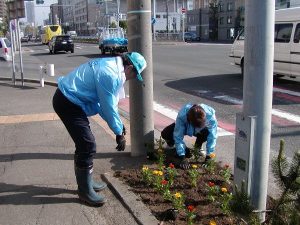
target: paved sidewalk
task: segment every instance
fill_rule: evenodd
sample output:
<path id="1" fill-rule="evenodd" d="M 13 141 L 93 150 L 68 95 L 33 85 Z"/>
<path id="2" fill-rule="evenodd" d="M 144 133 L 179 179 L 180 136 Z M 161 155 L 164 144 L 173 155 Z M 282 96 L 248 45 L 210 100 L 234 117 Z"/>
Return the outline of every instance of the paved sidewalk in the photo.
<path id="1" fill-rule="evenodd" d="M 95 208 L 80 204 L 76 192 L 77 187 L 73 169 L 73 161 L 74 145 L 65 128 L 54 112 L 52 105 L 52 97 L 57 87 L 45 85 L 44 89 L 36 83 L 25 83 L 25 87 L 15 86 L 9 81 L 0 80 L 0 203 L 0 225 L 69 225 L 99 224 L 104 225 L 131 225 L 138 224 L 134 218 L 115 196 L 109 188 L 102 192 L 110 200 L 103 207 Z M 94 175 L 96 179 L 100 179 L 100 174 L 117 170 L 128 167 L 139 166 L 143 159 L 130 157 L 130 142 L 125 152 L 116 152 L 115 147 L 115 138 L 103 120 L 96 117 L 90 119 L 91 125 L 97 144 L 97 152 L 94 162 Z M 124 117 L 123 120 L 129 131 L 129 123 Z"/>

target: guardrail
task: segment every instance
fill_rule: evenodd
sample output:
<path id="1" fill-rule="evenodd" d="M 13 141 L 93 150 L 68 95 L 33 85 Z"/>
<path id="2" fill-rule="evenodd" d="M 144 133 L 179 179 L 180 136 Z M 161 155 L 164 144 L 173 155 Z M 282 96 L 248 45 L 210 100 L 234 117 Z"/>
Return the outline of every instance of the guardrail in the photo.
<path id="1" fill-rule="evenodd" d="M 95 36 L 79 36 L 75 37 L 72 37 L 72 38 L 74 42 L 83 43 L 89 43 L 98 44 L 99 40 L 99 38 Z"/>

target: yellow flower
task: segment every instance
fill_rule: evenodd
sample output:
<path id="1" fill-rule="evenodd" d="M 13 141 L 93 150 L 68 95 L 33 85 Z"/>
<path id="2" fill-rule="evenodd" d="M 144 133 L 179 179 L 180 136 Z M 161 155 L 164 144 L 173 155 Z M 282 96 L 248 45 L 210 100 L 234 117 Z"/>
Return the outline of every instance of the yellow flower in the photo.
<path id="1" fill-rule="evenodd" d="M 158 170 L 154 170 L 153 173 L 154 175 L 158 175 L 159 171 Z"/>
<path id="2" fill-rule="evenodd" d="M 144 171 L 148 171 L 149 169 L 147 166 L 143 166 L 142 170 Z"/>
<path id="3" fill-rule="evenodd" d="M 158 171 L 158 175 L 161 176 L 163 175 L 163 172 L 162 171 Z"/>
<path id="4" fill-rule="evenodd" d="M 209 156 L 212 158 L 215 158 L 216 156 L 216 154 L 215 153 L 211 153 Z"/>
<path id="5" fill-rule="evenodd" d="M 193 164 L 192 167 L 193 169 L 197 169 L 198 168 L 197 165 Z"/>
<path id="6" fill-rule="evenodd" d="M 209 225 L 217 225 L 217 223 L 213 220 L 212 219 L 209 223 Z"/>
<path id="7" fill-rule="evenodd" d="M 173 195 L 177 198 L 181 198 L 183 196 L 178 192 L 177 192 Z"/>
<path id="8" fill-rule="evenodd" d="M 223 187 L 222 189 L 221 187 L 221 191 L 224 193 L 227 193 L 228 192 L 227 188 Z"/>

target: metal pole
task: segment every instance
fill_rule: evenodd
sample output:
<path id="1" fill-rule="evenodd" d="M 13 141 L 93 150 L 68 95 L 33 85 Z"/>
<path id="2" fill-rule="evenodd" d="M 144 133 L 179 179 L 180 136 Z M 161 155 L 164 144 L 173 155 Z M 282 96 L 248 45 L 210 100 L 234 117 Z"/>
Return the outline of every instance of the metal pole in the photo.
<path id="1" fill-rule="evenodd" d="M 119 19 L 120 15 L 120 0 L 117 0 L 117 26 L 119 29 L 119 23 L 120 17 Z"/>
<path id="2" fill-rule="evenodd" d="M 12 21 L 14 20 L 11 20 L 10 23 L 10 31 L 11 43 L 12 49 L 11 47 L 12 59 L 12 70 L 13 72 L 12 77 L 12 81 L 14 84 L 15 85 L 16 85 L 15 72 L 16 74 L 15 63 L 15 44 L 13 40 L 14 39 L 13 35 L 14 37 L 13 33 L 13 29 L 12 26 L 13 28 Z"/>
<path id="3" fill-rule="evenodd" d="M 183 43 L 185 40 L 185 36 L 184 38 L 185 34 L 185 15 L 186 14 L 182 13 L 182 33 Z"/>
<path id="4" fill-rule="evenodd" d="M 19 40 L 17 40 L 19 44 L 19 54 L 20 60 L 21 76 L 21 83 L 23 87 L 24 85 L 24 81 L 23 66 L 23 62 L 22 53 L 22 49 L 21 45 L 20 38 L 17 39 Z M 19 19 L 17 19 L 17 31 L 18 37 L 20 37 L 20 28 Z"/>
<path id="5" fill-rule="evenodd" d="M 147 67 L 142 74 L 143 78 L 143 84 L 135 79 L 129 81 L 130 107 L 130 114 L 131 144 L 131 156 L 146 156 L 148 144 L 153 145 L 154 141 L 153 105 L 153 80 L 152 57 L 151 17 L 151 1 L 147 0 L 131 0 L 127 2 L 128 13 L 127 11 L 129 51 L 136 51 L 142 54 L 145 58 L 147 62 Z"/>
<path id="6" fill-rule="evenodd" d="M 245 116 L 257 116 L 257 123 L 254 144 L 252 179 L 251 191 L 250 192 L 251 202 L 255 208 L 261 211 L 266 209 L 267 188 L 268 180 L 269 157 L 270 149 L 271 121 L 273 77 L 274 35 L 275 7 L 275 0 L 253 0 L 251 1 L 246 1 L 245 22 L 245 57 L 244 66 L 245 64 L 244 87 L 243 93 L 244 99 L 243 112 Z M 262 222 L 265 220 L 265 213 L 260 213 L 259 217 Z"/>
<path id="7" fill-rule="evenodd" d="M 155 21 L 156 19 L 156 0 L 153 0 L 153 15 Z M 156 41 L 156 27 L 154 22 L 153 27 L 153 40 Z"/>

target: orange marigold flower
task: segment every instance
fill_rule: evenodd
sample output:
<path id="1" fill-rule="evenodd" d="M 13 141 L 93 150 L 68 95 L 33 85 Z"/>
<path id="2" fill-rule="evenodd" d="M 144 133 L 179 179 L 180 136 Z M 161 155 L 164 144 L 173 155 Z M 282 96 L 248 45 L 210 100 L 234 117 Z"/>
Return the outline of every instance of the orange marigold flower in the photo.
<path id="1" fill-rule="evenodd" d="M 175 168 L 174 164 L 172 163 L 170 163 L 169 166 L 171 168 Z"/>
<path id="2" fill-rule="evenodd" d="M 190 206 L 187 206 L 187 208 L 189 212 L 193 212 L 195 209 L 196 208 L 192 205 L 188 205 Z"/>
<path id="3" fill-rule="evenodd" d="M 222 189 L 221 187 L 221 191 L 224 193 L 227 193 L 228 192 L 227 188 L 223 187 Z"/>
<path id="4" fill-rule="evenodd" d="M 213 182 L 208 182 L 209 187 L 211 187 L 215 186 L 215 183 Z"/>
<path id="5" fill-rule="evenodd" d="M 161 183 L 163 185 L 167 185 L 168 183 L 168 181 L 166 180 L 162 180 Z"/>
<path id="6" fill-rule="evenodd" d="M 216 154 L 215 153 L 211 153 L 209 156 L 212 158 L 215 158 L 216 156 Z"/>
<path id="7" fill-rule="evenodd" d="M 209 225 L 217 225 L 217 223 L 213 220 L 212 219 L 209 223 Z"/>

